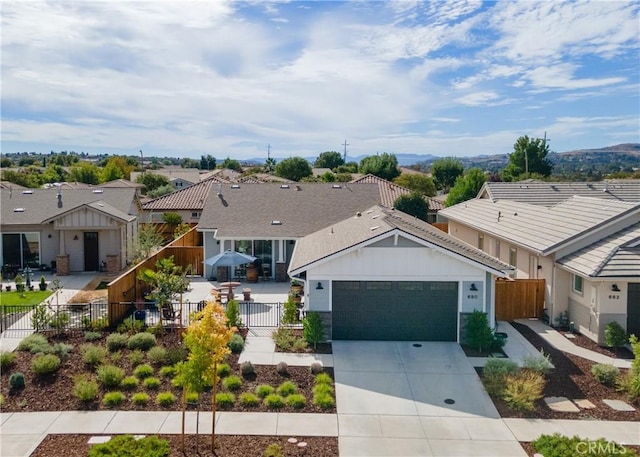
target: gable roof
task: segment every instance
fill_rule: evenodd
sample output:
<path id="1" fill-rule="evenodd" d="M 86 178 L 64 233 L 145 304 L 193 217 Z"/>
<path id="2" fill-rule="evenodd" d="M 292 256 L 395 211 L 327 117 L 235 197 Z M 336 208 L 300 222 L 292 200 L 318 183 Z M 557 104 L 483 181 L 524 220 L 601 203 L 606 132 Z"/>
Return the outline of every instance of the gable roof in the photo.
<path id="1" fill-rule="evenodd" d="M 594 229 L 633 213 L 640 214 L 640 203 L 615 201 L 611 200 L 605 201 L 599 199 L 574 196 L 567 200 L 550 208 L 544 208 L 534 205 L 504 200 L 493 202 L 488 199 L 473 199 L 445 209 L 438 213 L 444 217 L 471 227 L 475 229 L 522 246 L 545 255 L 555 251 L 565 244 Z"/>
<path id="2" fill-rule="evenodd" d="M 189 210 L 202 210 L 206 199 L 212 186 L 221 183 L 215 176 L 211 176 L 210 178 L 187 187 L 156 198 L 143 203 L 142 208 L 145 211 Z"/>
<path id="3" fill-rule="evenodd" d="M 210 190 L 198 226 L 198 230 L 215 230 L 218 238 L 232 237 L 236 238 L 296 238 L 304 236 L 327 225 L 336 222 L 374 205 L 380 203 L 378 186 L 374 184 L 358 184 L 305 183 L 291 184 L 261 183 L 263 184 L 223 184 L 218 191 L 218 186 L 213 186 Z"/>
<path id="4" fill-rule="evenodd" d="M 372 174 L 368 174 L 352 180 L 351 183 L 375 183 L 379 185 L 381 204 L 389 208 L 393 208 L 395 200 L 400 196 L 410 194 L 412 190 L 396 184 L 385 179 Z M 424 197 L 427 201 L 429 206 L 429 210 L 436 211 L 444 208 L 443 203 L 431 197 Z"/>
<path id="5" fill-rule="evenodd" d="M 532 180 L 517 182 L 486 182 L 478 193 L 478 198 L 487 198 L 493 201 L 508 200 L 544 206 L 552 206 L 575 196 L 592 197 L 607 200 L 630 201 L 640 202 L 640 180 L 622 180 L 598 182 L 544 182 Z"/>
<path id="6" fill-rule="evenodd" d="M 125 222 L 132 222 L 136 217 L 125 213 L 102 201 L 96 201 L 89 203 L 80 205 L 69 209 L 44 220 L 41 222 L 44 224 L 51 222 L 64 216 L 67 214 L 77 211 L 82 208 L 89 208 Z"/>
<path id="7" fill-rule="evenodd" d="M 13 183 L 9 181 L 0 181 L 0 188 L 3 189 L 7 189 L 18 190 L 27 189 L 26 187 Z"/>
<path id="8" fill-rule="evenodd" d="M 133 182 L 129 180 L 123 179 L 116 179 L 102 184 L 97 187 L 106 188 L 125 188 L 130 187 L 139 189 L 144 188 L 144 185 L 139 183 Z"/>
<path id="9" fill-rule="evenodd" d="M 48 189 L 31 189 L 19 192 L 0 189 L 0 200 L 1 204 L 0 211 L 2 225 L 33 224 L 40 224 L 44 221 L 52 220 L 62 214 L 79 207 L 101 201 L 113 214 L 122 219 L 128 218 L 132 203 L 136 200 L 136 188 L 74 189 L 65 189 L 61 191 L 62 199 L 62 206 L 58 207 L 57 188 Z M 15 212 L 16 208 L 23 208 L 25 211 Z"/>
<path id="10" fill-rule="evenodd" d="M 289 269 L 290 274 L 298 274 L 314 263 L 353 248 L 392 234 L 400 232 L 420 239 L 429 244 L 434 245 L 450 253 L 464 257 L 502 277 L 506 271 L 511 271 L 512 267 L 478 249 L 467 244 L 455 238 L 425 222 L 401 212 L 376 205 L 359 214 L 329 225 L 297 241 Z"/>
<path id="11" fill-rule="evenodd" d="M 560 259 L 558 263 L 571 270 L 588 277 L 610 278 L 615 277 L 640 277 L 640 221 L 620 231 Z"/>

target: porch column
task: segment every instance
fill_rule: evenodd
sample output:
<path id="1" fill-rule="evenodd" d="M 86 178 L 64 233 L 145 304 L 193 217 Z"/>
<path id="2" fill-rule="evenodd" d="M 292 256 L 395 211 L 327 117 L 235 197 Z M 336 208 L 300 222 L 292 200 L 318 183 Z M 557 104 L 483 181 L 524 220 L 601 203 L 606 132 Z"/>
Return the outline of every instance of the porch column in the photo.
<path id="1" fill-rule="evenodd" d="M 59 240 L 59 251 L 58 255 L 62 256 L 66 255 L 65 230 L 58 230 Z"/>
<path id="2" fill-rule="evenodd" d="M 282 263 L 280 262 L 285 262 L 285 245 L 286 241 L 284 240 L 277 240 L 278 246 L 278 257 L 277 262 Z"/>

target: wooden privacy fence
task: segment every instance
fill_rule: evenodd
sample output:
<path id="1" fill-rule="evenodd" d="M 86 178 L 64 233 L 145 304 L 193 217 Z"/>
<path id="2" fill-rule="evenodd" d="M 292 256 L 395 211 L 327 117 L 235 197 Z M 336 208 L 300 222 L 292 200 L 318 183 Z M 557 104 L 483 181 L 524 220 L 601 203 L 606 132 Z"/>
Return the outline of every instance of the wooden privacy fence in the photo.
<path id="1" fill-rule="evenodd" d="M 500 320 L 509 321 L 522 318 L 543 318 L 545 290 L 545 279 L 527 279 L 505 280 L 499 279 L 495 281 L 495 305 L 496 319 Z"/>
<path id="2" fill-rule="evenodd" d="M 138 279 L 139 272 L 148 269 L 154 269 L 157 260 L 173 256 L 175 265 L 183 267 L 183 270 L 189 268 L 188 272 L 192 275 L 203 275 L 204 266 L 203 259 L 202 235 L 193 227 L 190 231 L 161 249 L 153 255 L 132 267 L 117 278 L 108 284 L 108 314 L 109 324 L 113 326 L 122 320 L 129 312 L 129 308 L 117 305 L 123 302 L 145 302 L 144 296 L 147 292 L 148 285 Z"/>

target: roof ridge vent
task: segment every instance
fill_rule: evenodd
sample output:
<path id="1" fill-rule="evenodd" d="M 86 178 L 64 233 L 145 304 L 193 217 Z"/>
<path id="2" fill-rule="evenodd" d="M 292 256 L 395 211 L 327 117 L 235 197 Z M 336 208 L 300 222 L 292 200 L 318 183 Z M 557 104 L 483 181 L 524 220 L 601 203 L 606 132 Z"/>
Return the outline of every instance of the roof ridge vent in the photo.
<path id="1" fill-rule="evenodd" d="M 98 194 L 104 193 L 103 189 L 95 189 L 91 191 L 93 192 L 91 193 Z"/>
<path id="2" fill-rule="evenodd" d="M 33 194 L 33 191 L 31 190 L 24 190 L 23 189 L 22 194 L 29 195 Z"/>
<path id="3" fill-rule="evenodd" d="M 19 208 L 14 208 L 13 212 L 24 212 L 25 210 L 25 208 L 21 207 L 17 207 Z"/>
<path id="4" fill-rule="evenodd" d="M 340 189 L 343 187 L 339 184 L 333 184 L 331 187 L 334 189 Z"/>
<path id="5" fill-rule="evenodd" d="M 230 188 L 231 187 L 233 189 L 238 189 L 240 188 L 240 184 L 231 184 Z"/>
<path id="6" fill-rule="evenodd" d="M 291 187 L 287 184 L 281 184 L 280 187 L 282 189 L 288 189 Z"/>

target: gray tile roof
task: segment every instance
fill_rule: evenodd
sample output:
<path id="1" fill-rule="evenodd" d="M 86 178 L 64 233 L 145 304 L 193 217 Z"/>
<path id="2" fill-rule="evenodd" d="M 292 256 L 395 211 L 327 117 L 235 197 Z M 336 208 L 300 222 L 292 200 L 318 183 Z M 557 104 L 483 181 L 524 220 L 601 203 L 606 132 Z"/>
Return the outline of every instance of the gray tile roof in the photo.
<path id="1" fill-rule="evenodd" d="M 484 184 L 478 195 L 482 198 L 487 198 L 493 201 L 508 200 L 544 206 L 552 206 L 568 199 L 573 196 L 593 197 L 608 200 L 615 200 L 640 202 L 640 180 L 621 180 L 597 182 L 543 182 L 532 180 L 518 182 L 488 182 Z"/>
<path id="2" fill-rule="evenodd" d="M 353 215 L 339 222 L 327 226 L 297 241 L 295 250 L 289 269 L 291 273 L 296 274 L 308 268 L 311 264 L 351 248 L 361 245 L 385 235 L 399 231 L 418 238 L 443 249 L 448 252 L 462 256 L 493 271 L 496 275 L 511 270 L 510 266 L 490 256 L 484 252 L 461 241 L 439 230 L 427 223 L 404 213 L 376 205 L 362 212 L 360 216 Z"/>
<path id="3" fill-rule="evenodd" d="M 554 251 L 566 243 L 606 223 L 632 213 L 640 215 L 640 203 L 596 199 L 574 196 L 563 202 L 552 207 L 545 207 L 505 200 L 494 202 L 488 199 L 475 199 L 441 210 L 439 214 L 450 220 L 456 221 L 480 231 L 525 247 L 545 255 Z"/>
<path id="4" fill-rule="evenodd" d="M 307 183 L 289 184 L 264 183 L 262 184 L 224 184 L 220 186 L 221 198 L 217 196 L 218 186 L 212 186 L 198 225 L 199 230 L 217 230 L 217 237 L 252 238 L 296 238 L 304 236 L 327 225 L 341 220 L 380 202 L 377 184 L 356 184 Z"/>
<path id="5" fill-rule="evenodd" d="M 3 189 L 9 189 L 18 190 L 27 189 L 26 187 L 7 181 L 0 181 L 0 188 Z"/>
<path id="6" fill-rule="evenodd" d="M 132 204 L 136 198 L 136 188 L 74 189 L 65 189 L 61 191 L 62 197 L 62 207 L 58 208 L 57 191 L 56 187 L 48 189 L 31 189 L 24 191 L 10 191 L 0 188 L 0 213 L 2 226 L 24 224 L 41 224 L 44 220 L 49 220 L 72 209 L 97 202 L 101 202 L 118 213 L 119 217 L 129 215 Z M 15 212 L 15 208 L 23 208 L 25 211 Z"/>
<path id="7" fill-rule="evenodd" d="M 557 263 L 588 277 L 610 278 L 627 277 L 640 277 L 640 221 L 616 233 L 560 259 Z"/>

